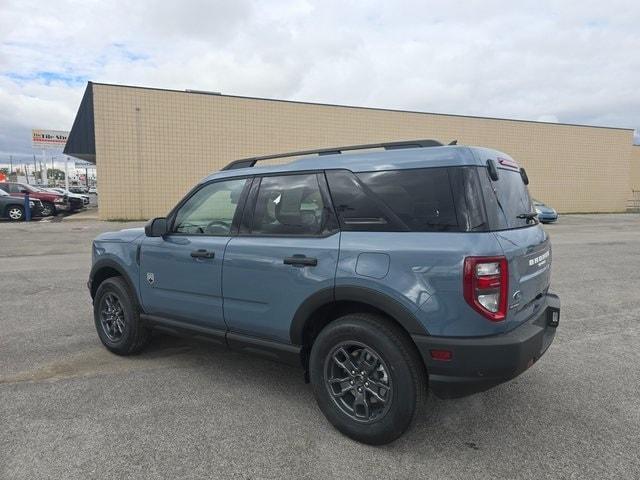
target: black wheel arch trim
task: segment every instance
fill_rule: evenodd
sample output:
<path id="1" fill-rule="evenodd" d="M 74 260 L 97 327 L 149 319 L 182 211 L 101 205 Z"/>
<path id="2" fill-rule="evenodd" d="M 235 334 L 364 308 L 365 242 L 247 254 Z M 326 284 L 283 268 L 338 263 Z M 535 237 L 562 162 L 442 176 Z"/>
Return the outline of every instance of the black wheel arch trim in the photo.
<path id="1" fill-rule="evenodd" d="M 97 273 L 104 268 L 110 268 L 117 271 L 127 284 L 140 304 L 140 301 L 137 290 L 134 283 L 124 267 L 114 260 L 109 258 L 104 258 L 96 261 L 92 266 L 89 277 L 88 286 L 92 301 L 98 288 L 93 288 L 94 279 Z"/>
<path id="2" fill-rule="evenodd" d="M 292 345 L 302 345 L 304 341 L 303 335 L 308 321 L 316 310 L 333 302 L 348 301 L 366 304 L 383 312 L 395 320 L 411 335 L 430 335 L 420 323 L 414 314 L 399 302 L 386 294 L 366 287 L 344 285 L 320 290 L 309 297 L 301 304 L 294 315 L 290 329 L 290 337 Z"/>

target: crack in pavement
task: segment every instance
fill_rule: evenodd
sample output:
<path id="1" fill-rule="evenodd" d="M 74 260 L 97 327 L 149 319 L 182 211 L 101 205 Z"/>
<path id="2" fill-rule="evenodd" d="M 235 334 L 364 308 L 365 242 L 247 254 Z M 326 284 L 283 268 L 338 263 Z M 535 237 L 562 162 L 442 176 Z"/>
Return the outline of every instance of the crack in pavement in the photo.
<path id="1" fill-rule="evenodd" d="M 120 357 L 107 351 L 102 347 L 97 347 L 73 355 L 62 360 L 55 361 L 36 368 L 0 377 L 0 385 L 5 385 L 22 383 L 55 382 L 68 379 L 83 377 L 90 377 L 99 375 L 125 373 L 138 370 L 176 366 L 173 360 L 177 356 L 186 356 L 194 349 L 190 346 L 180 346 L 168 348 L 155 352 L 154 355 L 142 357 Z"/>

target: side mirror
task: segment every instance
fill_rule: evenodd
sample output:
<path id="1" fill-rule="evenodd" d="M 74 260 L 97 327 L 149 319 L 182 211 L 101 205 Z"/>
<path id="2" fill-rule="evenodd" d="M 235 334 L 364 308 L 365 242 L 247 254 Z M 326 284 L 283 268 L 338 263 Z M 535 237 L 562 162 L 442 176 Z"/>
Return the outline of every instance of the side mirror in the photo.
<path id="1" fill-rule="evenodd" d="M 162 237 L 168 233 L 168 228 L 167 219 L 163 217 L 151 219 L 145 226 L 145 235 L 149 237 Z"/>
<path id="2" fill-rule="evenodd" d="M 523 168 L 520 169 L 520 174 L 524 184 L 527 185 L 529 184 L 529 179 L 525 169 Z"/>
<path id="3" fill-rule="evenodd" d="M 498 172 L 498 170 L 494 160 L 492 159 L 488 159 L 487 162 L 487 169 L 490 177 L 492 181 L 497 181 L 499 177 Z"/>

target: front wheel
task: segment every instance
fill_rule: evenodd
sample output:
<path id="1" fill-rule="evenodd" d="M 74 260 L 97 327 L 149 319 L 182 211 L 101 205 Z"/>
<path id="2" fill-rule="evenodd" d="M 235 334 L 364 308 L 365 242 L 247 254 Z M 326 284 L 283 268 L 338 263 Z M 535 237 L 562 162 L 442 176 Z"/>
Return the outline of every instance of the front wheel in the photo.
<path id="1" fill-rule="evenodd" d="M 401 436 L 410 425 L 419 407 L 423 404 L 426 391 L 426 373 L 419 355 L 407 334 L 396 325 L 383 317 L 366 313 L 357 313 L 347 315 L 331 323 L 320 332 L 312 347 L 309 363 L 309 371 L 315 397 L 321 410 L 330 422 L 342 433 L 360 442 L 377 445 L 389 443 Z"/>
<path id="2" fill-rule="evenodd" d="M 43 202 L 43 208 L 42 206 L 41 216 L 44 217 L 52 216 L 56 214 L 56 210 L 54 204 L 49 202 Z"/>
<path id="3" fill-rule="evenodd" d="M 149 342 L 151 335 L 150 329 L 143 324 L 139 316 L 140 312 L 137 300 L 125 281 L 120 277 L 111 277 L 102 282 L 98 288 L 94 300 L 94 315 L 95 325 L 100 339 L 106 348 L 119 355 L 129 355 L 139 353 Z"/>

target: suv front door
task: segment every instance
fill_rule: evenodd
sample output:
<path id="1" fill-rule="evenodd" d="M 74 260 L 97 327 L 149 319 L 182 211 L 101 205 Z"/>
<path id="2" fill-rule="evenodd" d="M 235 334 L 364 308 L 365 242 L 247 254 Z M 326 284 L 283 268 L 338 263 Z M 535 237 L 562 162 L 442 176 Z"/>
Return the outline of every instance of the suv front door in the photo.
<path id="1" fill-rule="evenodd" d="M 256 178 L 249 194 L 239 235 L 232 238 L 227 246 L 224 263 L 224 313 L 231 337 L 235 334 L 256 337 L 290 343 L 290 328 L 292 319 L 302 303 L 312 295 L 322 291 L 332 297 L 339 249 L 339 232 L 326 186 L 326 181 L 323 173 L 303 173 Z"/>
<path id="2" fill-rule="evenodd" d="M 170 232 L 163 237 L 148 237 L 142 242 L 140 256 L 140 291 L 145 312 L 167 322 L 183 322 L 222 334 L 226 331 L 222 306 L 222 268 L 226 247 L 231 237 L 234 221 L 243 190 L 248 187 L 250 180 L 244 178 L 218 181 L 206 184 L 197 190 L 182 203 L 168 220 Z"/>

